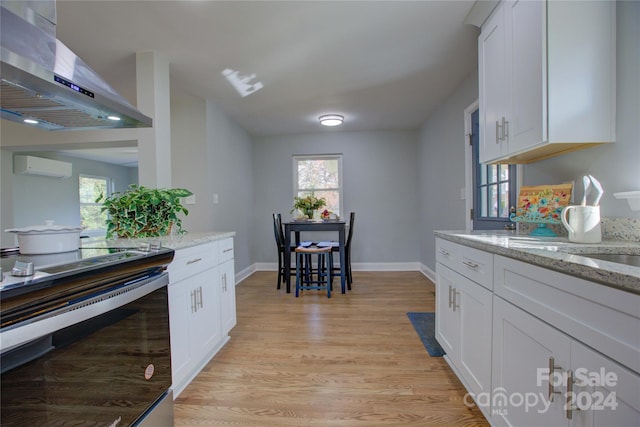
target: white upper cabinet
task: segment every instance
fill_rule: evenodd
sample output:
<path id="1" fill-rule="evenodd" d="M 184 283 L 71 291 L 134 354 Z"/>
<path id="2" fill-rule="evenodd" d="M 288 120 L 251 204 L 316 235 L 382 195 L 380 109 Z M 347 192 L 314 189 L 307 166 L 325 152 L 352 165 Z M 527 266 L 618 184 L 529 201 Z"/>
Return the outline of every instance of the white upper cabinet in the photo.
<path id="1" fill-rule="evenodd" d="M 594 145 L 615 141 L 615 82 L 616 46 L 615 1 L 543 1 L 505 0 L 500 3 L 483 25 L 478 44 L 479 54 L 480 139 L 481 143 L 480 158 L 483 163 L 528 163 Z"/>
<path id="2" fill-rule="evenodd" d="M 502 144 L 503 137 L 502 132 L 505 115 L 509 108 L 510 88 L 507 77 L 508 73 L 506 58 L 504 8 L 498 7 L 483 26 L 478 42 L 479 54 L 479 110 L 481 127 L 480 136 L 480 155 L 482 161 L 501 157 L 506 144 Z"/>

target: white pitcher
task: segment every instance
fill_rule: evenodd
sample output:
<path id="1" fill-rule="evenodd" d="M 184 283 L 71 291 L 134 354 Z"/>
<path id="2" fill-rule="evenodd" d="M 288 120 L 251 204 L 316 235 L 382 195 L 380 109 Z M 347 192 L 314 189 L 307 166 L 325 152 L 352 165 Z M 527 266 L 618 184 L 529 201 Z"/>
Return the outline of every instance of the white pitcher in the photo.
<path id="1" fill-rule="evenodd" d="M 569 241 L 580 243 L 597 243 L 601 242 L 600 206 L 585 206 L 577 205 L 575 206 L 569 206 L 564 209 L 561 216 L 562 222 L 567 229 Z M 571 210 L 568 221 L 567 216 Z"/>

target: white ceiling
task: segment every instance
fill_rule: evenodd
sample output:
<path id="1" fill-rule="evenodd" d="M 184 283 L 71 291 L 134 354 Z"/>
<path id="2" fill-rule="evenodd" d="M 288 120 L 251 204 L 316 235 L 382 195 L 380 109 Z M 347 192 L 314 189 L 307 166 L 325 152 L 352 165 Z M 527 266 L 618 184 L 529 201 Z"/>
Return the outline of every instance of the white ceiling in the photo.
<path id="1" fill-rule="evenodd" d="M 152 50 L 164 53 L 170 60 L 171 86 L 211 100 L 250 134 L 255 136 L 334 131 L 320 126 L 317 119 L 320 114 L 335 113 L 345 115 L 345 124 L 335 129 L 342 131 L 416 129 L 477 65 L 477 28 L 463 23 L 474 1 L 217 1 L 195 0 L 169 1 L 143 1 L 57 0 L 57 36 L 135 106 L 135 53 Z M 255 73 L 265 88 L 242 98 L 220 74 L 226 67 L 246 75 Z"/>

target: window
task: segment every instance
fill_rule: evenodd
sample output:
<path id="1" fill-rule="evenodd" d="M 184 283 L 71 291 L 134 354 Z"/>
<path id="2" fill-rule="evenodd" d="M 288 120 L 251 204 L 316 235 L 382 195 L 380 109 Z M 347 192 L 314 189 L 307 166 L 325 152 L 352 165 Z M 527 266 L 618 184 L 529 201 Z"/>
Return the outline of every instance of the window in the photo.
<path id="1" fill-rule="evenodd" d="M 473 187 L 474 191 L 473 200 L 473 212 L 472 217 L 474 229 L 492 229 L 501 228 L 510 223 L 509 216 L 511 207 L 516 205 L 516 166 L 504 164 L 500 165 L 489 165 L 479 163 L 479 114 L 477 109 L 472 115 L 472 141 Z"/>
<path id="2" fill-rule="evenodd" d="M 106 233 L 107 212 L 101 212 L 102 204 L 94 202 L 101 194 L 110 195 L 111 191 L 111 180 L 106 177 L 101 177 L 80 175 L 79 180 L 80 215 L 82 224 L 85 228 L 83 232 L 89 235 L 98 235 Z"/>
<path id="3" fill-rule="evenodd" d="M 342 155 L 317 155 L 315 156 L 294 156 L 294 196 L 303 196 L 313 192 L 317 197 L 324 197 L 327 202 L 326 210 L 327 209 L 341 216 L 342 202 Z"/>

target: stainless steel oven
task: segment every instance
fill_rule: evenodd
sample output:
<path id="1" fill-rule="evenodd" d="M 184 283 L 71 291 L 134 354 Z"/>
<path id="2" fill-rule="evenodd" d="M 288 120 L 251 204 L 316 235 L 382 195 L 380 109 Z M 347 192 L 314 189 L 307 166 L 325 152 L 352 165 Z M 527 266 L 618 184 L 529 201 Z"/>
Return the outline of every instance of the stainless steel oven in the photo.
<path id="1" fill-rule="evenodd" d="M 1 426 L 45 426 L 49 425 L 98 426 L 173 426 L 169 323 L 168 314 L 167 273 L 163 270 L 173 257 L 173 251 L 163 249 L 153 253 L 122 251 L 100 256 L 83 257 L 70 263 L 39 268 L 24 284 L 9 280 L 0 287 L 1 402 L 0 421 Z"/>

